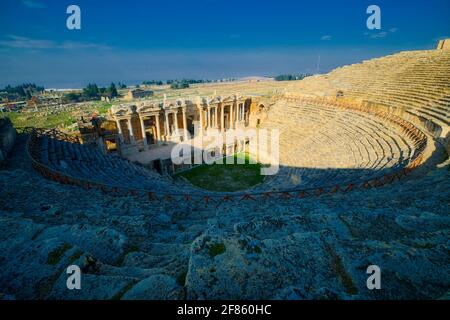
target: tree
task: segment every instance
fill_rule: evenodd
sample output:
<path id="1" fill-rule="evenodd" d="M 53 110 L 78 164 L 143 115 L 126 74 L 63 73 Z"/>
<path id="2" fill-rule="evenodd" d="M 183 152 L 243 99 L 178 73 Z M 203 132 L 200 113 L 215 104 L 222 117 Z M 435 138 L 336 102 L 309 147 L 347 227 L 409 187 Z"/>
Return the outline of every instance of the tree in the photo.
<path id="1" fill-rule="evenodd" d="M 174 81 L 170 83 L 170 88 L 173 89 L 182 89 L 189 88 L 189 81 L 187 80 L 183 80 L 181 81 Z"/>
<path id="2" fill-rule="evenodd" d="M 36 95 L 44 91 L 44 88 L 31 83 L 25 83 L 14 87 L 7 85 L 4 89 L 0 89 L 0 92 L 5 92 L 4 96 L 8 97 L 9 101 L 15 101 L 23 99 L 27 99 L 28 100 L 34 95 Z"/>
<path id="3" fill-rule="evenodd" d="M 107 88 L 100 88 L 101 93 L 101 97 L 102 96 L 110 98 L 114 98 L 118 96 L 118 93 L 116 87 L 114 83 L 110 83 L 112 84 Z"/>
<path id="4" fill-rule="evenodd" d="M 304 74 L 285 74 L 276 76 L 275 79 L 277 81 L 286 81 L 301 80 L 311 75 L 306 73 Z"/>
<path id="5" fill-rule="evenodd" d="M 88 84 L 88 86 L 87 87 L 83 89 L 82 95 L 86 98 L 90 100 L 94 100 L 99 99 L 100 95 L 100 92 L 96 84 Z"/>
<path id="6" fill-rule="evenodd" d="M 110 87 L 111 97 L 113 98 L 118 96 L 118 93 L 116 87 L 114 83 L 111 83 Z"/>

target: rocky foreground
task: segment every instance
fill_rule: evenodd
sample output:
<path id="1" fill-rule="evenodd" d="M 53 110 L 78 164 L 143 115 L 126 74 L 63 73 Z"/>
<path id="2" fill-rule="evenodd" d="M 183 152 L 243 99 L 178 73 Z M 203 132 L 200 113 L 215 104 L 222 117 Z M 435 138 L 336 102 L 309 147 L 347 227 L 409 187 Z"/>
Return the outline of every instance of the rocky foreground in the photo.
<path id="1" fill-rule="evenodd" d="M 168 201 L 158 202 L 131 197 L 109 196 L 97 191 L 62 185 L 44 179 L 32 170 L 24 151 L 25 136 L 21 136 L 0 175 L 0 298 L 5 299 L 391 299 L 431 299 L 448 298 L 450 290 L 450 219 L 449 215 L 450 173 L 448 166 L 418 173 L 392 185 L 366 191 L 315 198 L 217 203 L 213 204 Z M 366 286 L 366 268 L 373 263 L 381 267 L 382 289 L 370 291 Z M 83 272 L 80 290 L 68 290 L 66 286 L 66 268 L 73 264 L 79 265 Z"/>

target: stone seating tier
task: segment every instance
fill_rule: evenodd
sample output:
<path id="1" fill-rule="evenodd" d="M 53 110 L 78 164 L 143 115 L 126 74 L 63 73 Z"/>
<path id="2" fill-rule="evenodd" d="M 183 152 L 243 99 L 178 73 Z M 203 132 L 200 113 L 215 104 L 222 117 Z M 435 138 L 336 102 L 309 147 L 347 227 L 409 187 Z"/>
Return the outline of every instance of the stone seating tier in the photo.
<path id="1" fill-rule="evenodd" d="M 101 153 L 98 149 L 83 145 L 55 139 L 45 135 L 39 137 L 40 145 L 40 159 L 43 164 L 57 171 L 70 176 L 85 180 L 116 187 L 122 187 L 130 189 L 145 190 L 152 190 L 161 192 L 165 190 L 172 190 L 175 192 L 180 188 L 172 180 L 165 178 L 153 171 L 132 163 L 117 156 L 105 155 Z"/>
<path id="2" fill-rule="evenodd" d="M 396 124 L 380 119 L 374 115 L 360 111 L 340 109 L 332 105 L 319 105 L 307 103 L 290 102 L 286 100 L 280 100 L 272 107 L 268 119 L 262 123 L 262 128 L 280 129 L 280 170 L 276 176 L 266 178 L 266 182 L 256 187 L 253 191 L 282 190 L 296 188 L 311 188 L 320 186 L 364 181 L 405 167 L 414 156 L 417 146 L 417 141 L 402 132 Z M 169 191 L 173 193 L 199 191 L 187 184 L 177 183 L 153 171 L 132 163 L 117 156 L 105 155 L 95 148 L 52 138 L 43 134 L 39 139 L 40 153 L 40 162 L 59 172 L 75 177 L 107 185 L 140 190 L 152 190 L 156 192 L 164 192 Z"/>
<path id="3" fill-rule="evenodd" d="M 408 120 L 417 118 L 432 122 L 442 129 L 434 135 L 444 138 L 449 131 L 450 117 L 450 86 L 449 82 L 450 68 L 450 52 L 441 50 L 426 50 L 424 51 L 410 51 L 370 60 L 361 63 L 338 68 L 325 75 L 309 77 L 291 86 L 288 91 L 320 96 L 334 96 L 338 90 L 343 91 L 345 97 L 368 101 L 388 106 L 403 111 L 405 116 Z"/>
<path id="4" fill-rule="evenodd" d="M 404 134 L 398 126 L 388 121 L 384 121 L 371 114 L 349 110 L 338 109 L 334 106 L 318 105 L 280 100 L 272 107 L 267 120 L 262 123 L 262 128 L 280 130 L 280 172 L 274 177 L 270 177 L 265 185 L 259 186 L 257 190 L 281 190 L 302 187 L 315 187 L 323 185 L 343 184 L 354 181 L 361 181 L 392 172 L 407 165 L 414 155 L 418 142 Z"/>

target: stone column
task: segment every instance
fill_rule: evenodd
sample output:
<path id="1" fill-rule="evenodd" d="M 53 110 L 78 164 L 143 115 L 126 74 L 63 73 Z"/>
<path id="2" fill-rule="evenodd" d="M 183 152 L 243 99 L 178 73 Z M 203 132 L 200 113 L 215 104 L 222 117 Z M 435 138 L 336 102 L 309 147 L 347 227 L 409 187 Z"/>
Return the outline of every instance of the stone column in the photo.
<path id="1" fill-rule="evenodd" d="M 238 103 L 236 107 L 236 123 L 240 122 L 239 121 L 239 106 L 242 104 Z"/>
<path id="2" fill-rule="evenodd" d="M 185 108 L 182 108 L 183 125 L 184 138 L 185 142 L 188 138 L 187 129 L 188 131 L 187 124 L 186 116 L 186 112 Z"/>
<path id="3" fill-rule="evenodd" d="M 238 116 L 239 108 L 239 103 L 236 104 L 235 113 L 235 127 L 238 122 L 238 118 L 239 120 Z"/>
<path id="4" fill-rule="evenodd" d="M 230 107 L 230 117 L 229 122 L 230 120 L 230 126 L 229 124 L 230 129 L 233 129 L 234 127 L 234 113 L 235 103 L 233 103 Z"/>
<path id="5" fill-rule="evenodd" d="M 208 106 L 207 109 L 208 116 L 207 119 L 207 128 L 210 129 L 208 128 L 212 127 L 212 117 L 211 108 L 212 110 L 211 106 Z"/>
<path id="6" fill-rule="evenodd" d="M 128 119 L 127 117 L 128 123 L 128 127 L 130 135 L 130 143 L 134 143 L 135 141 L 133 131 L 131 120 L 131 117 L 129 117 Z"/>
<path id="7" fill-rule="evenodd" d="M 218 115 L 218 113 L 219 109 L 217 104 L 214 108 L 214 112 L 215 128 L 219 129 L 217 128 L 219 128 L 218 118 L 219 120 Z"/>
<path id="8" fill-rule="evenodd" d="M 221 131 L 224 132 L 224 112 L 225 106 L 223 105 L 221 105 Z"/>
<path id="9" fill-rule="evenodd" d="M 156 127 L 157 133 L 156 141 L 157 139 L 157 144 L 160 144 L 161 138 L 160 124 L 159 119 L 159 112 L 156 116 L 155 114 Z"/>
<path id="10" fill-rule="evenodd" d="M 143 142 L 144 146 L 147 146 L 148 144 L 147 138 L 146 137 L 145 126 L 143 117 L 140 117 L 140 119 L 142 134 Z"/>
<path id="11" fill-rule="evenodd" d="M 173 112 L 173 116 L 174 122 L 175 132 L 178 134 L 178 109 L 177 109 Z"/>
<path id="12" fill-rule="evenodd" d="M 245 120 L 244 117 L 245 110 L 244 105 L 245 104 L 241 104 L 239 108 L 240 109 L 239 112 L 239 117 L 241 122 Z"/>
<path id="13" fill-rule="evenodd" d="M 200 106 L 199 109 L 199 121 L 200 125 L 199 126 L 199 130 L 200 132 L 199 131 L 200 136 L 203 136 L 203 114 L 202 116 L 203 110 L 202 106 Z"/>
<path id="14" fill-rule="evenodd" d="M 165 133 L 166 139 L 167 141 L 170 136 L 170 128 L 168 114 L 166 110 L 165 112 Z"/>
<path id="15" fill-rule="evenodd" d="M 120 123 L 120 119 L 115 121 L 117 122 L 116 123 L 118 130 L 119 135 L 122 135 L 122 131 Z"/>
<path id="16" fill-rule="evenodd" d="M 123 142 L 123 136 L 122 129 L 120 123 L 120 119 L 118 120 L 116 120 L 116 124 L 118 129 L 119 139 L 120 142 Z"/>

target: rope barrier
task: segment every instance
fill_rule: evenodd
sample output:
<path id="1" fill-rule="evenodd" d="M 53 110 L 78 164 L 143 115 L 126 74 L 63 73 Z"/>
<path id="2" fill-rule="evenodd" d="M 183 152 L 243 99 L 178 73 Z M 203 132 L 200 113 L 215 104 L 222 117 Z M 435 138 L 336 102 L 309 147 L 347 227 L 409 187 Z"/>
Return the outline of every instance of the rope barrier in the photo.
<path id="1" fill-rule="evenodd" d="M 232 201 L 232 196 L 228 195 L 226 195 L 221 199 L 224 201 Z"/>

